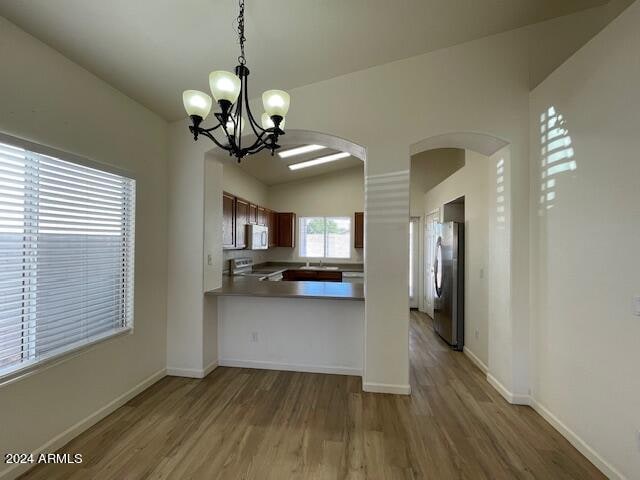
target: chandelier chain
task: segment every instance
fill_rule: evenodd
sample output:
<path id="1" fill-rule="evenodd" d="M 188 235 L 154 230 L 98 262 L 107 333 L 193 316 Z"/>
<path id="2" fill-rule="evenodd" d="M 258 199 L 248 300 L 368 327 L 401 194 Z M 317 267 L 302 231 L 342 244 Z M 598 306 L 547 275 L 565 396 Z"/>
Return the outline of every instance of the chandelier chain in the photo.
<path id="1" fill-rule="evenodd" d="M 244 0 L 239 0 L 239 14 L 237 18 L 238 25 L 237 29 L 241 53 L 238 59 L 239 65 L 245 65 L 246 63 L 244 47 L 244 43 L 246 39 L 244 32 L 244 12 L 245 4 Z"/>

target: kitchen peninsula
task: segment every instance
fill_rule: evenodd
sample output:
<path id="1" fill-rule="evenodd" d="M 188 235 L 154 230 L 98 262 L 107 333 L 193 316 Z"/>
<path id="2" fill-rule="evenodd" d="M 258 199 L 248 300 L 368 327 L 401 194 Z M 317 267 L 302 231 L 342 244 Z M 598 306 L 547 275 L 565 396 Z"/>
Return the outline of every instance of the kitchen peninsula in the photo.
<path id="1" fill-rule="evenodd" d="M 246 274 L 224 275 L 221 286 L 205 293 L 217 297 L 219 365 L 226 366 L 354 375 L 361 375 L 363 366 L 364 313 L 365 306 L 361 264 L 340 264 L 315 266 L 298 263 L 270 263 L 253 266 L 249 263 L 244 266 Z M 285 281 L 280 278 L 289 271 L 300 272 L 334 272 L 346 277 L 341 281 Z M 243 259 L 237 259 L 237 263 L 243 266 Z"/>

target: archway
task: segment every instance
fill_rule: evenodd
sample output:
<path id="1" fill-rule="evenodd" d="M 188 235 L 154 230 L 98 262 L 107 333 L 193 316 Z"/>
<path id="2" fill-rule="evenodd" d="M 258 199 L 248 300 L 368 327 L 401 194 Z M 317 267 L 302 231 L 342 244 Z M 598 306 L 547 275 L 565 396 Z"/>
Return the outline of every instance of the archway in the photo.
<path id="1" fill-rule="evenodd" d="M 466 352 L 473 362 L 487 374 L 487 379 L 510 403 L 526 403 L 526 399 L 512 393 L 515 375 L 515 365 L 526 364 L 528 350 L 515 348 L 516 344 L 521 345 L 522 341 L 516 343 L 516 336 L 526 332 L 526 326 L 517 325 L 512 315 L 511 284 L 512 257 L 511 252 L 512 225 L 511 218 L 511 150 L 509 142 L 494 135 L 475 132 L 453 132 L 426 138 L 411 145 L 410 150 L 412 155 L 435 149 L 448 148 L 455 148 L 478 153 L 489 158 L 487 175 L 490 177 L 488 210 L 489 222 L 487 277 L 488 287 L 488 310 L 487 347 L 486 364 L 470 352 Z"/>

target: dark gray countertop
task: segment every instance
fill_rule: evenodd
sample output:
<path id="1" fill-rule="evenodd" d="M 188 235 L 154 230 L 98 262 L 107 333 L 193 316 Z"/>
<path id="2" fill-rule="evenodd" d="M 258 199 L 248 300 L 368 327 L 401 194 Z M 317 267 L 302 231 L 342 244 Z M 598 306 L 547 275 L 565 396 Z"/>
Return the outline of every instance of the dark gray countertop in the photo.
<path id="1" fill-rule="evenodd" d="M 337 299 L 364 301 L 364 284 L 334 282 L 286 281 L 261 281 L 258 277 L 238 276 L 228 276 L 224 275 L 222 281 L 222 287 L 206 292 L 207 295 L 224 296 L 249 296 L 283 298 Z"/>

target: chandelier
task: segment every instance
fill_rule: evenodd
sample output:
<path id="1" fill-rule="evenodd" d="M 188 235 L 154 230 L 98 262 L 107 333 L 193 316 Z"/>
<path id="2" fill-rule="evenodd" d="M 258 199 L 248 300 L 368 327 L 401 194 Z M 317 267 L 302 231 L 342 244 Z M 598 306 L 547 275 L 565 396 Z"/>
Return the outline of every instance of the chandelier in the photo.
<path id="1" fill-rule="evenodd" d="M 209 114 L 212 106 L 212 97 L 205 93 L 195 90 L 187 90 L 183 92 L 183 104 L 193 124 L 189 128 L 196 142 L 200 134 L 212 140 L 218 147 L 229 152 L 229 156 L 236 156 L 238 164 L 243 157 L 268 149 L 273 153 L 279 148 L 278 137 L 284 134 L 285 117 L 289 109 L 290 97 L 287 92 L 280 90 L 267 90 L 262 95 L 264 110 L 259 125 L 250 110 L 247 84 L 249 71 L 246 65 L 244 46 L 245 41 L 244 24 L 244 0 L 239 0 L 239 14 L 237 18 L 237 29 L 240 48 L 238 64 L 235 68 L 235 74 L 227 71 L 212 71 L 209 76 L 209 83 L 211 92 L 221 111 L 213 113 L 218 123 L 209 129 L 200 126 Z M 243 145 L 242 134 L 246 123 L 250 125 L 254 138 L 248 145 Z M 214 134 L 217 130 L 222 133 L 220 141 Z"/>

